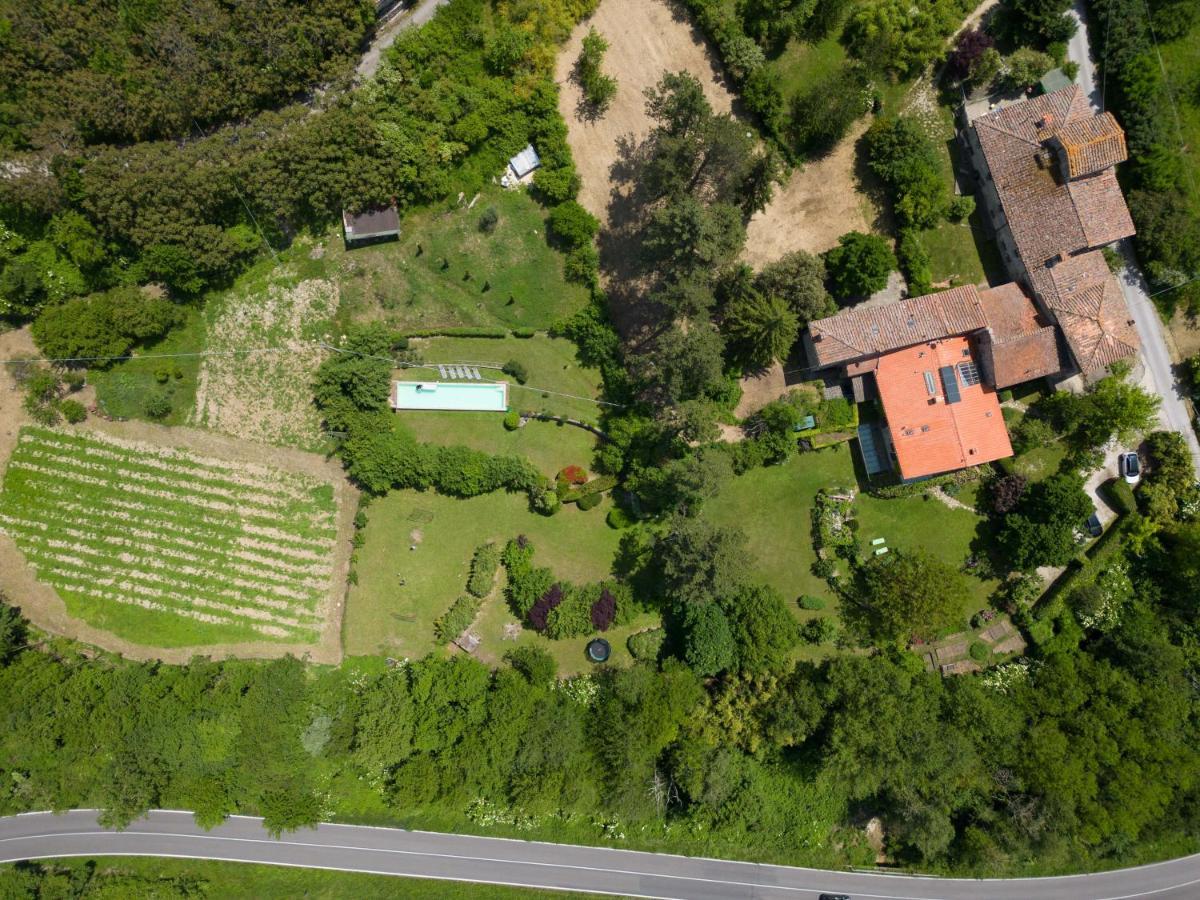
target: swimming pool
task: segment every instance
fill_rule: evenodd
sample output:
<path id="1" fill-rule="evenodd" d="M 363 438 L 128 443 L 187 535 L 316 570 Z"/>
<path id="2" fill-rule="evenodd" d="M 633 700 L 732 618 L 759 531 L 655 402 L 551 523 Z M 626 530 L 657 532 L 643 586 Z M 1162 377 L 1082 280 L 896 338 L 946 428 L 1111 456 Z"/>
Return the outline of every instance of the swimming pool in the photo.
<path id="1" fill-rule="evenodd" d="M 505 412 L 508 407 L 508 384 L 503 382 L 420 382 L 396 381 L 393 388 L 392 409 L 474 411 L 488 411 Z"/>

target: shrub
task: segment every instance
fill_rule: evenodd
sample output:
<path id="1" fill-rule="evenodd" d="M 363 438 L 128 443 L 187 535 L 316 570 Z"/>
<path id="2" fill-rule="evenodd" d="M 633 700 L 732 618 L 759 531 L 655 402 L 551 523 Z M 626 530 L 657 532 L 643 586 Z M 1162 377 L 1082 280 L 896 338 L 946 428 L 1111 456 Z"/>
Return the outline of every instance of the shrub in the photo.
<path id="1" fill-rule="evenodd" d="M 919 296 L 930 293 L 933 289 L 932 282 L 931 257 L 920 240 L 918 233 L 912 228 L 902 229 L 897 248 L 898 261 L 905 274 L 910 296 Z"/>
<path id="2" fill-rule="evenodd" d="M 520 384 L 525 384 L 528 378 L 528 374 L 524 365 L 519 360 L 510 360 L 502 366 L 502 371 L 515 379 Z"/>
<path id="3" fill-rule="evenodd" d="M 627 646 L 634 659 L 641 661 L 652 661 L 658 659 L 665 641 L 666 633 L 663 628 L 655 628 L 631 634 L 627 641 Z"/>
<path id="4" fill-rule="evenodd" d="M 500 562 L 500 551 L 495 544 L 489 542 L 477 548 L 472 559 L 467 587 L 468 592 L 478 598 L 483 598 L 491 591 L 495 574 Z"/>
<path id="5" fill-rule="evenodd" d="M 514 409 L 506 412 L 503 418 L 503 425 L 506 430 L 513 431 L 517 430 L 520 426 L 520 415 L 518 411 Z"/>
<path id="6" fill-rule="evenodd" d="M 832 642 L 837 637 L 838 631 L 836 622 L 830 618 L 816 618 L 804 623 L 800 630 L 801 637 L 805 642 L 815 645 Z"/>
<path id="7" fill-rule="evenodd" d="M 602 72 L 603 57 L 609 46 L 607 41 L 592 27 L 583 39 L 581 51 L 575 66 L 575 76 L 582 89 L 586 101 L 594 114 L 601 114 L 606 110 L 615 95 L 617 88 L 616 80 Z"/>
<path id="8" fill-rule="evenodd" d="M 158 419 L 164 418 L 171 413 L 172 406 L 169 394 L 160 390 L 148 395 L 145 399 L 143 405 L 143 410 L 144 414 L 151 418 Z"/>
<path id="9" fill-rule="evenodd" d="M 614 594 L 606 587 L 601 587 L 598 598 L 591 604 L 590 617 L 592 626 L 599 631 L 606 631 L 612 624 L 616 617 L 617 607 L 617 600 Z"/>
<path id="10" fill-rule="evenodd" d="M 529 610 L 527 618 L 529 623 L 535 630 L 542 632 L 546 631 L 550 613 L 558 607 L 563 601 L 565 593 L 560 583 L 554 583 L 537 599 Z"/>
<path id="11" fill-rule="evenodd" d="M 169 369 L 164 367 L 159 367 L 154 373 L 154 378 L 157 383 L 162 384 L 166 384 L 169 380 L 171 376 L 171 373 Z"/>
<path id="12" fill-rule="evenodd" d="M 620 530 L 629 527 L 635 523 L 632 517 L 624 510 L 619 507 L 614 507 L 606 514 L 606 522 L 609 527 L 615 530 Z"/>
<path id="13" fill-rule="evenodd" d="M 801 595 L 798 599 L 799 606 L 803 609 L 812 611 L 821 610 L 826 607 L 826 603 L 824 599 L 813 595 Z"/>
<path id="14" fill-rule="evenodd" d="M 1117 512 L 1121 515 L 1128 515 L 1138 510 L 1132 487 L 1121 477 L 1107 481 L 1103 486 L 1108 498 Z"/>
<path id="15" fill-rule="evenodd" d="M 937 224 L 947 212 L 948 191 L 941 176 L 937 149 L 920 120 L 913 116 L 903 116 L 896 118 L 883 118 L 876 120 L 867 133 L 866 142 L 870 168 L 885 184 L 892 201 L 893 209 L 902 228 L 929 228 Z"/>
<path id="16" fill-rule="evenodd" d="M 975 211 L 976 203 L 974 196 L 970 195 L 961 195 L 953 198 L 948 205 L 947 214 L 950 219 L 956 222 L 963 222 Z"/>
<path id="17" fill-rule="evenodd" d="M 86 378 L 83 371 L 76 369 L 68 369 L 62 376 L 62 380 L 69 391 L 75 392 L 83 388 L 86 383 Z"/>
<path id="18" fill-rule="evenodd" d="M 968 652 L 971 659 L 979 663 L 986 663 L 991 654 L 991 650 L 987 644 L 981 641 L 975 641 L 970 644 Z"/>
<path id="19" fill-rule="evenodd" d="M 536 493 L 531 496 L 531 506 L 534 511 L 546 516 L 552 516 L 561 509 L 562 501 L 554 489 L 547 489 Z"/>
<path id="20" fill-rule="evenodd" d="M 456 599 L 448 611 L 438 618 L 434 624 L 435 634 L 440 641 L 449 642 L 455 639 L 465 631 L 473 622 L 482 603 L 478 598 L 467 595 L 463 595 Z"/>
<path id="21" fill-rule="evenodd" d="M 601 503 L 603 495 L 599 493 L 592 493 L 581 496 L 577 502 L 578 509 L 586 511 L 596 507 Z"/>
<path id="22" fill-rule="evenodd" d="M 561 469 L 556 478 L 557 481 L 570 485 L 581 485 L 586 483 L 588 479 L 586 470 L 579 466 L 573 464 Z"/>
<path id="23" fill-rule="evenodd" d="M 477 225 L 480 231 L 487 234 L 492 234 L 498 225 L 499 215 L 495 207 L 488 207 L 482 214 Z"/>
<path id="24" fill-rule="evenodd" d="M 996 479 L 991 486 L 990 495 L 992 508 L 994 512 L 1000 515 L 1004 515 L 1014 510 L 1024 495 L 1027 485 L 1027 479 L 1019 474 L 1009 474 Z"/>
<path id="25" fill-rule="evenodd" d="M 514 328 L 511 332 L 512 337 L 522 339 L 527 339 L 535 337 L 537 332 L 536 329 L 532 328 L 523 327 L 521 328 Z"/>
<path id="26" fill-rule="evenodd" d="M 87 416 L 86 410 L 82 403 L 71 399 L 67 399 L 62 401 L 59 405 L 59 410 L 67 422 L 73 424 L 77 424 L 84 421 Z"/>
<path id="27" fill-rule="evenodd" d="M 571 200 L 560 204 L 552 209 L 547 220 L 547 225 L 551 236 L 564 247 L 571 249 L 590 244 L 599 231 L 600 221 L 576 201 Z"/>
<path id="28" fill-rule="evenodd" d="M 589 243 L 573 248 L 568 252 L 564 264 L 564 276 L 568 281 L 590 287 L 596 287 L 599 283 L 599 251 L 595 246 Z"/>

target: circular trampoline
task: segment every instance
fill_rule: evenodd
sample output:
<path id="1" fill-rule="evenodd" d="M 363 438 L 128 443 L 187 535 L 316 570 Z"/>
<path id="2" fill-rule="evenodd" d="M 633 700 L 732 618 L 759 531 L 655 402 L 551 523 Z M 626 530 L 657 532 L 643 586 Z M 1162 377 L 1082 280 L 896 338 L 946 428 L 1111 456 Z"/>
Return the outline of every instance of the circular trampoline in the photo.
<path id="1" fill-rule="evenodd" d="M 609 643 L 605 639 L 597 638 L 589 642 L 586 649 L 587 655 L 592 662 L 601 663 L 607 661 L 611 653 L 611 648 Z"/>

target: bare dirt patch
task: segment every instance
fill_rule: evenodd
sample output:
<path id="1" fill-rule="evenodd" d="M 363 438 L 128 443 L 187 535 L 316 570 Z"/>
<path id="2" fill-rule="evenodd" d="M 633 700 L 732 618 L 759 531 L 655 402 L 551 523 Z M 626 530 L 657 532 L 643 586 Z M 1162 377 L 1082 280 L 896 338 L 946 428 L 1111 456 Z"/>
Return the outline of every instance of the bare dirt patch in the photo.
<path id="1" fill-rule="evenodd" d="M 793 170 L 786 183 L 777 190 L 771 203 L 749 221 L 743 259 L 757 268 L 798 249 L 818 254 L 836 245 L 839 236 L 853 230 L 870 232 L 880 212 L 868 195 L 861 190 L 858 173 L 858 143 L 871 121 L 865 118 L 825 157 Z"/>
<path id="2" fill-rule="evenodd" d="M 578 26 L 558 57 L 556 77 L 560 85 L 559 109 L 568 124 L 568 139 L 583 183 L 578 201 L 609 225 L 614 186 L 613 169 L 625 150 L 647 136 L 653 124 L 645 112 L 645 89 L 656 84 L 664 72 L 685 70 L 697 76 L 716 113 L 735 111 L 735 98 L 728 88 L 717 57 L 684 11 L 673 9 L 665 0 L 603 0 L 592 19 Z M 858 186 L 856 144 L 869 123 L 865 119 L 827 157 L 794 170 L 768 207 L 750 220 L 744 259 L 756 267 L 796 250 L 821 252 L 835 245 L 840 235 L 851 230 L 870 231 L 880 212 Z M 582 92 L 570 77 L 587 31 L 593 26 L 610 42 L 603 69 L 618 79 L 618 92 L 607 114 L 594 122 L 577 114 Z"/>
<path id="3" fill-rule="evenodd" d="M 14 380 L 8 366 L 0 364 L 0 477 L 15 446 L 20 427 L 30 421 L 22 405 L 23 397 Z M 30 329 L 26 328 L 0 333 L 0 359 L 23 359 L 37 357 L 38 353 L 32 339 Z"/>
<path id="4" fill-rule="evenodd" d="M 83 427 L 118 438 L 187 451 L 231 462 L 263 465 L 320 479 L 334 485 L 337 530 L 329 592 L 318 612 L 323 619 L 319 641 L 311 644 L 289 644 L 266 641 L 170 648 L 162 648 L 131 642 L 72 617 L 54 589 L 38 580 L 11 538 L 0 534 L 0 586 L 35 626 L 136 659 L 156 659 L 175 664 L 185 663 L 194 656 L 271 658 L 288 654 L 306 656 L 318 663 L 338 664 L 342 657 L 340 638 L 357 493 L 347 482 L 339 465 L 318 455 L 291 449 L 257 444 L 224 435 L 188 428 L 166 428 L 142 422 L 109 422 L 93 418 Z M 14 446 L 17 427 L 6 417 L 0 431 L 0 462 L 6 462 Z M 0 412 L 14 393 L 5 373 L 0 373 Z M 4 434 L 11 426 L 14 432 L 11 440 Z M 0 349 L 5 348 L 5 335 L 0 337 Z"/>
<path id="5" fill-rule="evenodd" d="M 1185 359 L 1200 352 L 1200 327 L 1195 320 L 1190 319 L 1184 310 L 1180 309 L 1175 312 L 1169 324 L 1169 331 L 1178 359 Z"/>
<path id="6" fill-rule="evenodd" d="M 740 381 L 742 395 L 734 412 L 737 418 L 744 419 L 786 394 L 788 389 L 782 363 L 776 362 L 766 369 L 743 377 Z"/>
<path id="7" fill-rule="evenodd" d="M 556 78 L 560 86 L 559 109 L 568 125 L 568 140 L 582 180 L 579 202 L 607 223 L 612 186 L 611 169 L 620 157 L 622 141 L 640 141 L 649 133 L 652 123 L 646 112 L 645 89 L 654 86 L 665 72 L 688 71 L 698 78 L 716 113 L 730 112 L 733 100 L 715 55 L 684 13 L 675 10 L 665 0 L 603 0 L 591 19 L 579 24 L 558 56 Z M 589 27 L 594 27 L 610 44 L 602 68 L 618 80 L 618 91 L 606 115 L 588 122 L 576 114 L 582 94 L 570 76 Z"/>

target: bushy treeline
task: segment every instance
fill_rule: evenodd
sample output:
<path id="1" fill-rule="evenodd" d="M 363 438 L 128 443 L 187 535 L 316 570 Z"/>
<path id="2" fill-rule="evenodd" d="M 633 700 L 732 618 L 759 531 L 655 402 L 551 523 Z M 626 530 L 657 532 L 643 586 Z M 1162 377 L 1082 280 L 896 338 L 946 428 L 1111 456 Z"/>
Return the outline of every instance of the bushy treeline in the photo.
<path id="1" fill-rule="evenodd" d="M 1173 96 L 1159 63 L 1153 41 L 1179 38 L 1188 33 L 1200 15 L 1195 3 L 1151 0 L 1148 5 L 1138 0 L 1095 0 L 1091 5 L 1094 46 L 1104 46 L 1099 63 L 1105 71 L 1106 103 L 1124 127 L 1131 160 L 1119 168 L 1126 196 L 1138 233 L 1134 243 L 1145 271 L 1154 286 L 1162 289 L 1184 282 L 1200 273 L 1200 198 L 1196 192 L 1194 163 L 1186 157 L 1176 118 L 1176 104 L 1184 99 Z M 1185 302 L 1190 309 L 1200 308 L 1200 294 L 1192 284 L 1165 296 Z M 1172 73 L 1175 94 L 1186 89 L 1176 73 Z"/>
<path id="2" fill-rule="evenodd" d="M 298 231 L 326 229 L 342 210 L 395 202 L 403 209 L 442 200 L 458 191 L 472 192 L 502 171 L 509 157 L 532 140 L 545 163 L 536 178 L 536 194 L 550 206 L 572 198 L 578 188 L 552 74 L 553 50 L 579 16 L 595 7 L 594 0 L 547 0 L 494 10 L 486 0 L 454 0 L 423 28 L 406 31 L 387 52 L 377 79 L 362 90 L 328 97 L 318 112 L 299 105 L 265 112 L 186 141 L 150 140 L 135 144 L 55 145 L 11 158 L 0 184 L 0 317 L 18 321 L 36 317 L 45 307 L 121 285 L 163 283 L 176 299 L 188 299 L 229 281 L 270 245 L 284 246 Z"/>
<path id="3" fill-rule="evenodd" d="M 908 655 L 850 656 L 715 680 L 706 685 L 678 663 L 644 664 L 556 683 L 548 657 L 526 648 L 496 672 L 468 657 L 426 658 L 397 668 L 309 668 L 296 660 L 204 662 L 179 667 L 84 657 L 63 641 L 43 649 L 23 649 L 27 636 L 0 628 L 0 815 L 35 809 L 100 806 L 108 823 L 127 824 L 149 807 L 188 808 L 210 825 L 235 812 L 263 815 L 272 830 L 297 828 L 335 816 L 362 816 L 412 827 L 459 827 L 550 839 L 607 837 L 620 845 L 821 865 L 868 864 L 874 853 L 849 823 L 853 813 L 881 815 L 889 853 L 903 863 L 978 873 L 1074 870 L 1139 859 L 1142 853 L 1193 850 L 1196 836 L 1196 699 L 1187 682 L 1192 660 L 1177 644 L 1185 613 L 1173 621 L 1158 615 L 1159 601 L 1142 591 L 1107 634 L 1086 634 L 1068 622 L 1036 661 L 975 678 L 942 679 Z M 19 623 L 4 606 L 0 622 Z"/>
<path id="4" fill-rule="evenodd" d="M 156 138 L 182 138 L 192 135 L 195 128 L 252 114 L 339 74 L 346 74 L 373 20 L 372 4 L 363 0 L 147 0 L 143 2 L 32 0 L 4 5 L 0 38 L 0 146 L 4 151 L 95 143 L 120 144 Z"/>
<path id="5" fill-rule="evenodd" d="M 946 41 L 974 6 L 969 0 L 862 0 L 742 0 L 733 6 L 714 0 L 683 0 L 715 46 L 746 107 L 758 118 L 764 132 L 794 163 L 826 154 L 848 131 L 852 124 L 878 102 L 878 93 L 869 87 L 873 77 L 914 78 L 924 67 L 941 56 Z M 853 60 L 789 96 L 784 96 L 781 76 L 767 61 L 780 55 L 791 40 L 816 41 L 839 32 Z"/>

